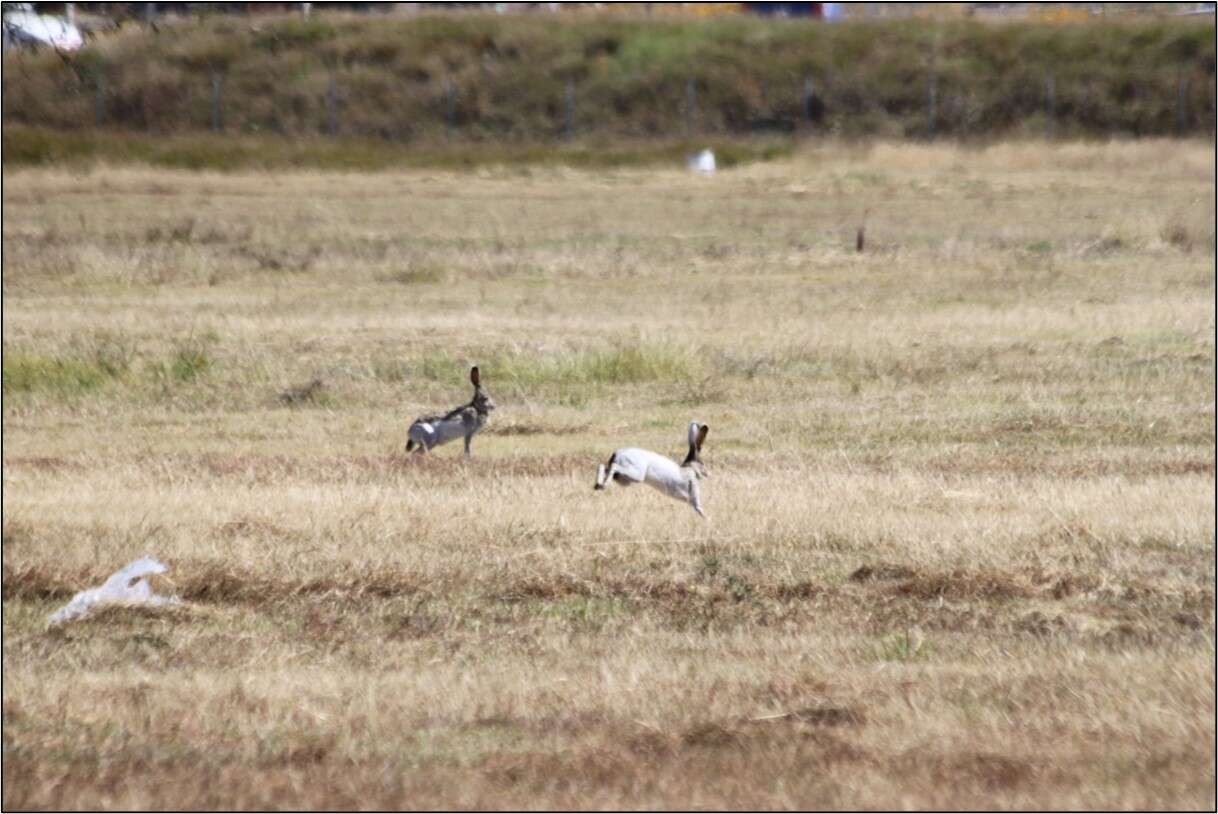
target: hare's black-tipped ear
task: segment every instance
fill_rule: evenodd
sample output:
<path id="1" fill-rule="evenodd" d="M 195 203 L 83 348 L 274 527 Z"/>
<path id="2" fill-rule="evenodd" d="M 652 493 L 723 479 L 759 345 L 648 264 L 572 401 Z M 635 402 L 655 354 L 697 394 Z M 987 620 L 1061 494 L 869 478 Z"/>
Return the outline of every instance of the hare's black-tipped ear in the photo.
<path id="1" fill-rule="evenodd" d="M 700 451 L 706 439 L 709 429 L 708 425 L 702 424 L 699 428 L 695 444 L 697 450 Z"/>
<path id="2" fill-rule="evenodd" d="M 471 367 L 470 376 L 471 383 L 476 387 L 480 387 L 480 376 L 479 367 L 476 365 Z"/>

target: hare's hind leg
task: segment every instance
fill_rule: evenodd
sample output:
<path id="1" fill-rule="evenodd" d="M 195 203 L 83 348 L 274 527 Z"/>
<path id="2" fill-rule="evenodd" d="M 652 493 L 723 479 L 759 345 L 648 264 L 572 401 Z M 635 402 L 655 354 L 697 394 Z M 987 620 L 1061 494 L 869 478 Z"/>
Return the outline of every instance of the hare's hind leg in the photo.
<path id="1" fill-rule="evenodd" d="M 599 465 L 596 489 L 604 489 L 608 482 L 614 481 L 623 486 L 627 486 L 633 483 L 643 482 L 646 474 L 631 462 L 623 462 L 618 460 L 615 452 L 610 458 L 607 465 Z"/>
<path id="2" fill-rule="evenodd" d="M 617 461 L 617 454 L 613 453 L 607 463 L 598 466 L 597 477 L 594 490 L 603 490 L 608 483 L 612 480 L 624 485 L 642 478 L 637 478 Z"/>

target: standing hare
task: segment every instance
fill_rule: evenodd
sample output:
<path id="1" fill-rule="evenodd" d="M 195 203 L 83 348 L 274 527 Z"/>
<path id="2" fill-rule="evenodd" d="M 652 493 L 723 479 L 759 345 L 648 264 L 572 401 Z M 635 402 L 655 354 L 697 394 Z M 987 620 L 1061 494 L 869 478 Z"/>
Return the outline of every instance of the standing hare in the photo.
<path id="1" fill-rule="evenodd" d="M 624 486 L 643 481 L 672 498 L 690 503 L 699 516 L 705 517 L 701 504 L 698 480 L 708 477 L 700 458 L 700 452 L 708 433 L 708 426 L 694 421 L 690 423 L 688 436 L 689 450 L 684 462 L 678 466 L 675 461 L 651 451 L 637 448 L 622 448 L 615 451 L 610 457 L 607 464 L 599 464 L 595 489 L 602 490 L 611 479 Z"/>
<path id="2" fill-rule="evenodd" d="M 425 452 L 436 446 L 464 436 L 464 455 L 469 458 L 472 437 L 486 424 L 490 411 L 495 410 L 495 404 L 481 387 L 479 369 L 476 365 L 471 367 L 470 379 L 474 387 L 473 397 L 469 403 L 456 407 L 447 413 L 420 417 L 413 422 L 409 430 L 406 451 Z"/>

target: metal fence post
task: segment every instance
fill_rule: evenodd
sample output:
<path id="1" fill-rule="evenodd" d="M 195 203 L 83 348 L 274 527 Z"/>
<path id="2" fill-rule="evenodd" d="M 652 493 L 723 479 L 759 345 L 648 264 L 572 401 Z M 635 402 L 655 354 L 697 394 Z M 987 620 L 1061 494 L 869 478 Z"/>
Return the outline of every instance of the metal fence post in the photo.
<path id="1" fill-rule="evenodd" d="M 221 89 L 222 81 L 220 73 L 214 70 L 211 74 L 211 127 L 213 131 L 220 131 L 222 128 L 221 111 Z"/>

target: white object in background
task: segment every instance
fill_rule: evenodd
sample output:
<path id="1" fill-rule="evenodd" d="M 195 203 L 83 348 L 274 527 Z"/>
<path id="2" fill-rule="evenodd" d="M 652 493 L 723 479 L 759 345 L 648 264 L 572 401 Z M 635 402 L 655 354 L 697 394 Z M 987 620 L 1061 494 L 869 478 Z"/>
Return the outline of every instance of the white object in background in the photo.
<path id="1" fill-rule="evenodd" d="M 124 604 L 159 605 L 178 603 L 177 597 L 166 597 L 154 593 L 147 580 L 149 575 L 165 573 L 168 568 L 152 557 L 143 557 L 127 565 L 112 575 L 100 586 L 77 593 L 71 601 L 48 617 L 49 623 L 56 624 L 81 618 L 92 613 L 98 606 L 117 603 Z"/>
<path id="2" fill-rule="evenodd" d="M 3 23 L 6 47 L 16 46 L 48 46 L 58 51 L 69 52 L 79 49 L 85 43 L 80 29 L 70 21 L 56 16 L 37 13 L 31 3 L 6 4 L 3 16 Z"/>
<path id="3" fill-rule="evenodd" d="M 704 150 L 690 156 L 687 161 L 688 168 L 692 171 L 708 174 L 713 174 L 716 170 L 716 163 L 713 151 L 709 149 L 702 149 Z"/>

